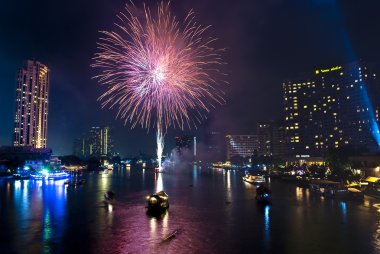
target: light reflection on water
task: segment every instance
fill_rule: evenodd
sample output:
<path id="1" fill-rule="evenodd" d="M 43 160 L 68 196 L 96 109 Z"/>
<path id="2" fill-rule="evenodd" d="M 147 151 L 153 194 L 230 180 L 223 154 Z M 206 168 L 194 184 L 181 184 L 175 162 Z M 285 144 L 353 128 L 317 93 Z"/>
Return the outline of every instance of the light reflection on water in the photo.
<path id="1" fill-rule="evenodd" d="M 268 242 L 269 244 L 270 238 L 270 205 L 266 205 L 264 209 L 264 222 L 265 238 L 266 242 Z"/>
<path id="2" fill-rule="evenodd" d="M 341 200 L 340 204 L 342 212 L 342 214 L 344 222 L 346 222 L 347 216 L 347 206 L 346 202 L 342 201 Z"/>
<path id="3" fill-rule="evenodd" d="M 371 253 L 379 247 L 380 223 L 373 201 L 364 200 L 362 205 L 360 202 L 342 201 L 311 197 L 308 189 L 298 187 L 292 184 L 272 181 L 272 205 L 259 207 L 254 198 L 254 185 L 242 181 L 242 173 L 234 171 L 211 171 L 201 170 L 194 164 L 183 174 L 178 170 L 161 174 L 141 170 L 131 171 L 120 176 L 109 174 L 105 177 L 95 174 L 88 177 L 86 185 L 80 188 L 68 188 L 60 181 L 26 181 L 0 182 L 0 209 L 2 217 L 10 218 L 10 222 L 0 221 L 2 228 L 13 228 L 8 241 L 0 241 L 0 253 L 4 249 L 18 253 L 32 245 L 30 253 L 53 252 L 74 252 L 78 247 L 76 239 L 82 239 L 82 244 L 88 248 L 87 252 L 104 253 L 120 252 L 145 253 L 189 253 L 200 252 L 207 253 L 262 252 L 281 253 L 282 248 L 300 253 L 317 252 L 340 245 L 342 252 L 348 253 L 354 249 L 359 249 L 366 253 Z M 153 190 L 158 191 L 162 189 L 170 195 L 170 211 L 159 218 L 146 216 L 145 210 L 145 196 Z M 116 203 L 99 206 L 105 190 L 114 190 L 118 199 Z M 166 243 L 161 245 L 162 238 L 177 229 L 181 229 L 181 233 Z M 325 240 L 339 234 L 332 244 Z M 350 228 L 354 229 L 349 235 L 345 230 Z"/>
<path id="4" fill-rule="evenodd" d="M 161 173 L 155 173 L 155 191 L 156 193 L 160 191 L 164 190 L 163 179 L 163 174 Z"/>

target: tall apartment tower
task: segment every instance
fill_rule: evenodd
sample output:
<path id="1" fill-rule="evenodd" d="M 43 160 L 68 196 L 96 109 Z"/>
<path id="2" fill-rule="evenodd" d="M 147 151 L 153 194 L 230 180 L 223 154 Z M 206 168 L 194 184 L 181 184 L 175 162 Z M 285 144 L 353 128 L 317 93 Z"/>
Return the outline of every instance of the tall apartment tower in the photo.
<path id="1" fill-rule="evenodd" d="M 82 142 L 84 142 L 83 147 L 84 147 L 83 151 L 85 156 L 83 157 L 102 156 L 111 156 L 113 153 L 113 143 L 111 135 L 111 128 L 107 126 L 103 127 L 98 127 L 96 126 L 91 128 L 88 134 L 86 139 Z"/>
<path id="2" fill-rule="evenodd" d="M 28 146 L 36 148 L 46 148 L 47 144 L 47 131 L 48 109 L 48 103 L 50 72 L 47 66 L 37 61 L 31 60 L 27 60 L 23 68 L 18 71 L 17 76 L 16 105 L 14 126 L 13 141 L 13 146 Z"/>

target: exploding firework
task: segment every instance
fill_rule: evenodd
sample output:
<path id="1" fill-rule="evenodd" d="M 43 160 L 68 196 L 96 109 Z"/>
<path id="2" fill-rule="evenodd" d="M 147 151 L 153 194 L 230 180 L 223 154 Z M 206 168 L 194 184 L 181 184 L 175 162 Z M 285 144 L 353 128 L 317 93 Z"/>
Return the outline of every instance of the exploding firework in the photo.
<path id="1" fill-rule="evenodd" d="M 126 5 L 125 10 L 117 15 L 118 20 L 115 31 L 101 31 L 102 37 L 98 43 L 98 53 L 95 54 L 93 67 L 100 68 L 100 74 L 96 76 L 100 84 L 104 85 L 106 89 L 99 99 L 102 103 L 102 107 L 117 108 L 117 117 L 124 119 L 126 124 L 131 123 L 132 128 L 138 125 L 147 128 L 156 127 L 157 135 L 157 154 L 160 170 L 161 168 L 161 160 L 164 144 L 164 135 L 169 127 L 184 129 L 197 126 L 205 117 L 209 110 L 219 104 L 224 103 L 223 94 L 220 88 L 221 84 L 226 83 L 218 69 L 223 62 L 219 54 L 224 50 L 213 47 L 216 39 L 205 35 L 209 28 L 198 25 L 195 21 L 194 12 L 190 11 L 181 23 L 169 12 L 169 3 L 162 2 L 157 7 L 157 12 L 152 12 L 145 4 L 142 12 L 132 4 Z"/>

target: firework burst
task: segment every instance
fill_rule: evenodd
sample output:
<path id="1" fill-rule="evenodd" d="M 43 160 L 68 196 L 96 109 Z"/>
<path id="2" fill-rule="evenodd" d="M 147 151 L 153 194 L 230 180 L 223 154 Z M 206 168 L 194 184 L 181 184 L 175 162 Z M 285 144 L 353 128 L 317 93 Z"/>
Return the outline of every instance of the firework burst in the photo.
<path id="1" fill-rule="evenodd" d="M 133 4 L 126 5 L 125 10 L 119 13 L 115 31 L 101 31 L 103 36 L 98 43 L 98 53 L 95 54 L 93 67 L 100 68 L 100 74 L 96 76 L 100 84 L 104 85 L 106 89 L 99 99 L 102 103 L 102 107 L 117 108 L 117 117 L 124 119 L 126 124 L 130 122 L 132 127 L 139 125 L 145 128 L 157 127 L 157 152 L 160 169 L 161 165 L 160 159 L 162 154 L 164 135 L 169 127 L 184 129 L 194 127 L 204 119 L 209 110 L 219 104 L 224 103 L 223 94 L 219 88 L 224 83 L 222 74 L 218 69 L 223 63 L 219 54 L 224 50 L 213 48 L 215 38 L 208 37 L 204 34 L 210 28 L 199 25 L 195 22 L 194 12 L 190 11 L 183 22 L 179 22 L 169 11 L 169 3 L 160 2 L 155 13 L 144 5 L 143 12 L 139 11 Z"/>

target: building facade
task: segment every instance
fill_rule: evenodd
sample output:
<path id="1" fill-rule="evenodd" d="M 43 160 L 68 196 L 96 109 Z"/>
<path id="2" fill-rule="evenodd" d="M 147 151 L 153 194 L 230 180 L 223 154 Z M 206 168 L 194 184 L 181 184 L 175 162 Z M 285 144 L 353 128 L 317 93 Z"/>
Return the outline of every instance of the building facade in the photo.
<path id="1" fill-rule="evenodd" d="M 257 124 L 257 132 L 259 139 L 259 145 L 258 156 L 277 157 L 281 157 L 285 156 L 286 152 L 286 138 L 285 127 L 284 123 L 280 122 L 269 121 L 267 122 L 261 122 Z"/>
<path id="2" fill-rule="evenodd" d="M 111 131 L 111 128 L 107 126 L 103 127 L 99 127 L 95 126 L 97 127 L 92 127 L 84 137 L 78 138 L 75 139 L 73 145 L 73 154 L 81 158 L 98 157 L 102 157 L 106 156 L 110 157 L 113 156 L 113 143 Z"/>
<path id="3" fill-rule="evenodd" d="M 337 66 L 316 70 L 312 73 L 283 83 L 284 101 L 285 123 L 289 148 L 289 155 L 308 156 L 320 156 L 325 154 L 328 149 L 349 146 L 366 149 L 373 152 L 379 151 L 379 145 L 380 141 L 378 128 L 380 104 L 380 88 L 376 73 L 363 62 L 357 62 L 341 66 Z"/>
<path id="4" fill-rule="evenodd" d="M 257 154 L 258 151 L 260 147 L 259 139 L 259 135 L 227 135 L 226 138 L 226 149 L 227 155 L 226 153 L 227 160 L 229 160 L 233 157 L 236 156 L 240 156 L 244 158 L 253 156 L 253 155 Z"/>
<path id="5" fill-rule="evenodd" d="M 36 148 L 46 148 L 47 144 L 48 105 L 49 89 L 50 72 L 47 66 L 37 61 L 29 60 L 25 62 L 24 67 L 19 70 L 17 74 L 16 105 L 14 125 L 13 142 L 13 146 L 30 146 Z"/>

